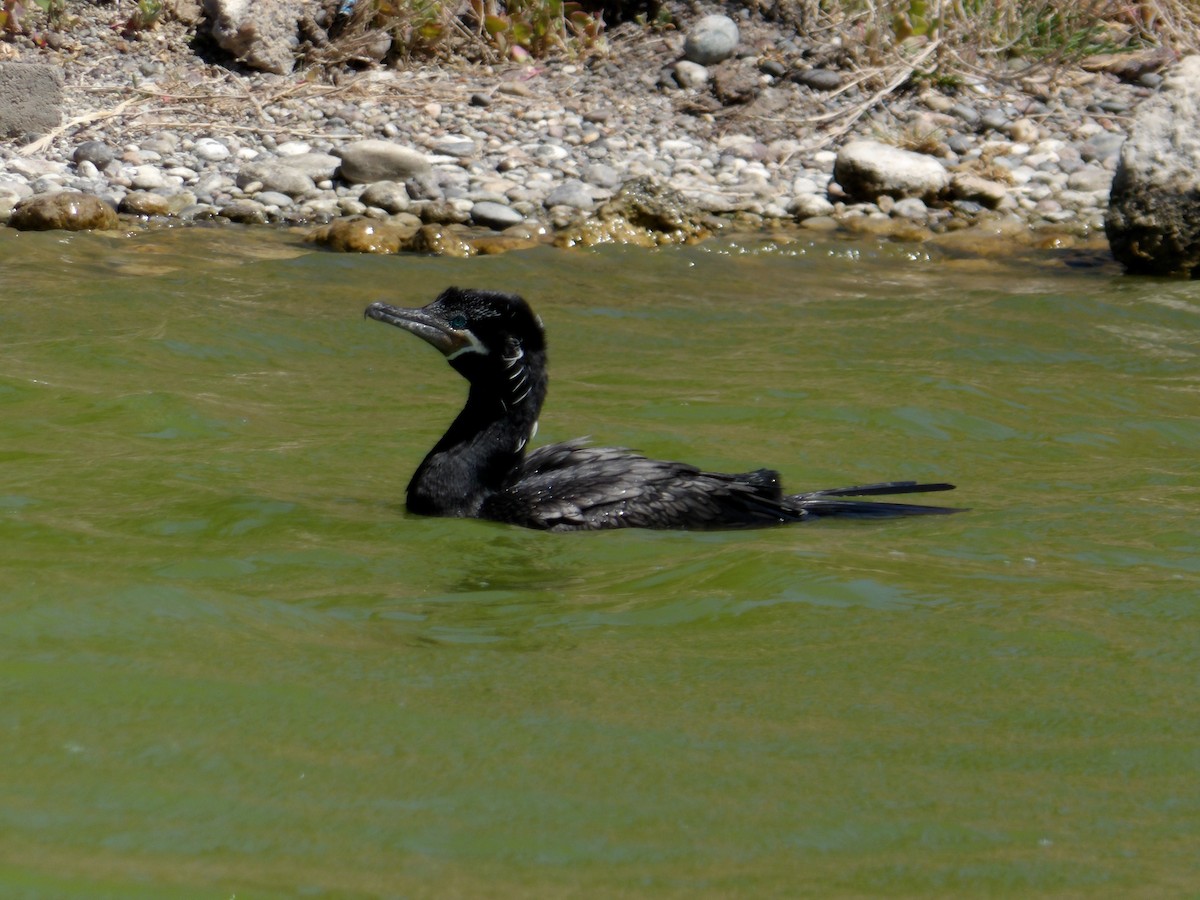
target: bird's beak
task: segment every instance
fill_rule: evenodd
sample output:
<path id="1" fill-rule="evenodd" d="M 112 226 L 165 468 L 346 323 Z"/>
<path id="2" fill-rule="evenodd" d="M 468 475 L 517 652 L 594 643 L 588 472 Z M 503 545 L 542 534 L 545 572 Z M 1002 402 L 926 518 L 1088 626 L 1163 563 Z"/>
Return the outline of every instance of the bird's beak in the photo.
<path id="1" fill-rule="evenodd" d="M 470 333 L 453 329 L 440 317 L 422 308 L 409 309 L 396 307 L 380 302 L 376 302 L 367 307 L 364 314 L 366 317 L 399 327 L 416 335 L 435 347 L 445 355 L 449 357 L 461 351 L 472 344 Z"/>

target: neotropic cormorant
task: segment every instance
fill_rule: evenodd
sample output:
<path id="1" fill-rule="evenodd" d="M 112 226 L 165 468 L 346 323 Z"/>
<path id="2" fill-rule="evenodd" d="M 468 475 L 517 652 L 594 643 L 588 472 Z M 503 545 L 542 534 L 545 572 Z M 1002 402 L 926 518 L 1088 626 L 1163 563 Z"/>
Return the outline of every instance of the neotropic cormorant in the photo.
<path id="1" fill-rule="evenodd" d="M 404 309 L 377 302 L 366 308 L 365 316 L 406 329 L 437 348 L 470 385 L 465 407 L 418 467 L 407 488 L 407 509 L 425 515 L 478 518 L 555 531 L 634 527 L 669 529 L 726 529 L 786 524 L 828 516 L 885 517 L 955 512 L 952 508 L 842 499 L 846 497 L 951 490 L 952 484 L 903 481 L 784 495 L 777 472 L 765 468 L 741 474 L 707 473 L 685 463 L 651 460 L 624 448 L 594 448 L 579 440 L 544 446 L 526 455 L 547 390 L 547 357 L 542 323 L 521 297 L 507 293 L 450 288 L 422 309 Z"/>

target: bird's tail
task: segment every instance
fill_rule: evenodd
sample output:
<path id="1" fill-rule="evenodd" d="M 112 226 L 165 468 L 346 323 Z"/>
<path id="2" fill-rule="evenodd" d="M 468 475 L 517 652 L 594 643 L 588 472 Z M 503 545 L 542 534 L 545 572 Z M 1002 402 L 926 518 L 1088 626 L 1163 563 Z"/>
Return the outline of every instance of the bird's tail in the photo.
<path id="1" fill-rule="evenodd" d="M 962 510 L 958 508 L 900 503 L 839 499 L 837 498 L 946 491 L 954 489 L 954 485 L 946 483 L 919 483 L 912 481 L 894 481 L 816 491 L 789 496 L 784 500 L 788 505 L 804 511 L 808 515 L 818 517 L 837 516 L 842 517 L 875 518 L 954 513 Z"/>

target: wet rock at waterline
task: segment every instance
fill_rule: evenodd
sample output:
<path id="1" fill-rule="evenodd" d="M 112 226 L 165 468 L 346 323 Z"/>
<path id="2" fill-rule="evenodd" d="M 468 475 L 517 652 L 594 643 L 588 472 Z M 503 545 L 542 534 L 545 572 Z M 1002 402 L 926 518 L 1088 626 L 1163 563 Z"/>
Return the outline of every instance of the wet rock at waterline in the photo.
<path id="1" fill-rule="evenodd" d="M 93 195 L 71 191 L 64 191 L 52 194 L 38 194 L 21 201 L 14 206 L 8 225 L 18 230 L 33 231 L 64 230 L 73 231 L 115 229 L 118 225 L 117 213 L 108 203 Z"/>
<path id="2" fill-rule="evenodd" d="M 589 246 L 605 243 L 626 243 L 647 247 L 673 243 L 688 243 L 709 236 L 712 232 L 710 218 L 680 193 L 649 178 L 641 178 L 626 183 L 612 199 L 602 205 L 593 217 L 580 220 L 560 230 L 554 241 L 559 246 Z"/>
<path id="3" fill-rule="evenodd" d="M 338 218 L 328 225 L 314 230 L 307 236 L 310 242 L 341 252 L 383 254 L 394 254 L 404 249 L 417 230 L 362 217 Z"/>
<path id="4" fill-rule="evenodd" d="M 173 211 L 172 205 L 167 198 L 159 194 L 145 191 L 131 191 L 122 199 L 118 208 L 120 213 L 143 217 L 161 217 L 170 215 Z"/>
<path id="5" fill-rule="evenodd" d="M 1140 106 L 1131 122 L 1129 136 L 1121 150 L 1111 189 L 1105 229 L 1114 256 L 1131 272 L 1162 275 L 1177 274 L 1200 276 L 1200 55 L 1183 59 L 1167 74 L 1160 92 Z"/>

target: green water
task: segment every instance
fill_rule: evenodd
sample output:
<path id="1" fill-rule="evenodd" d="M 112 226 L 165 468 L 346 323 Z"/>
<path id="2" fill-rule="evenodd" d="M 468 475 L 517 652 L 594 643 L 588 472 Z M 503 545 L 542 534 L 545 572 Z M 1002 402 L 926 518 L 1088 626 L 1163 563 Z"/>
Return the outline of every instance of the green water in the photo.
<path id="1" fill-rule="evenodd" d="M 0 572 L 0 896 L 105 898 L 460 897 L 1197 896 L 1200 892 L 1200 556 L 1196 544 L 1200 285 L 1124 278 L 1098 258 L 1060 253 L 988 263 L 899 245 L 714 243 L 686 250 L 523 253 L 465 261 L 332 255 L 273 232 L 184 230 L 125 238 L 0 233 Z M 548 323 L 553 382 L 538 441 L 582 436 L 721 468 L 778 467 L 793 490 L 892 478 L 954 480 L 968 515 L 715 534 L 632 532 L 551 536 L 483 522 L 421 519 L 403 512 L 403 485 L 462 401 L 464 384 L 426 344 L 360 315 L 373 299 L 420 305 L 449 283 L 520 291 Z"/>

